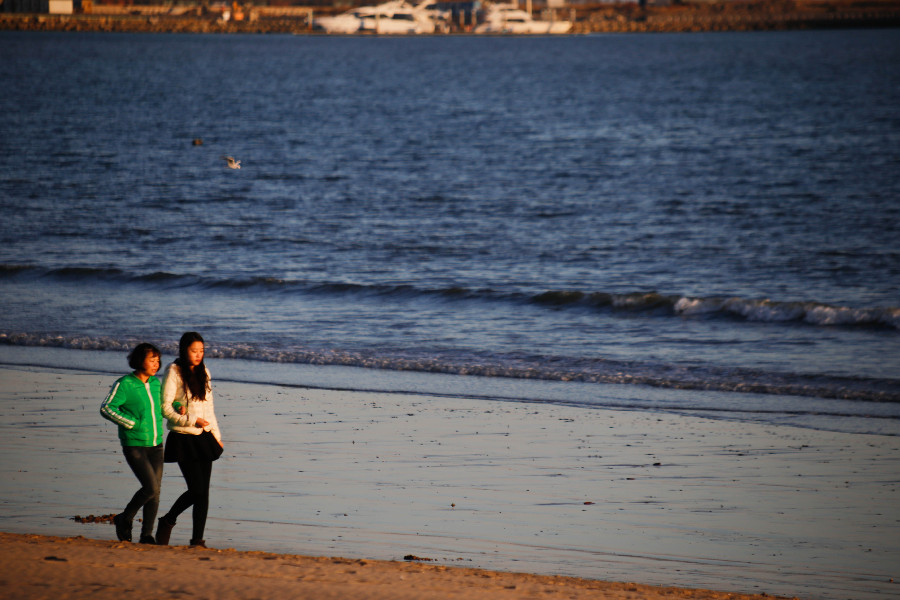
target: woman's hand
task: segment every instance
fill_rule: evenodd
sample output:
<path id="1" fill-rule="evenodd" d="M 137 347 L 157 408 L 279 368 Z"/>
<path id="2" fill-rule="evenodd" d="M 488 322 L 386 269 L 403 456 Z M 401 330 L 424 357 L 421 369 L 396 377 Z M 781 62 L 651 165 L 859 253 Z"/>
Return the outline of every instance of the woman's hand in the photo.
<path id="1" fill-rule="evenodd" d="M 195 422 L 195 427 L 202 428 L 203 428 L 209 425 L 208 421 L 202 418 L 197 418 Z"/>

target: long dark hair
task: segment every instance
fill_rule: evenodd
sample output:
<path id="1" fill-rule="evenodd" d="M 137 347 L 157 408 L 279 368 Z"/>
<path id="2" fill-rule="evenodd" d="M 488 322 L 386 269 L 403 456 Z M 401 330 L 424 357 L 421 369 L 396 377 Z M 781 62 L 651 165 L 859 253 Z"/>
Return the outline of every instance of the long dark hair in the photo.
<path id="1" fill-rule="evenodd" d="M 175 361 L 175 365 L 179 368 L 184 386 L 186 396 L 189 392 L 193 397 L 200 400 L 205 400 L 207 391 L 211 389 L 209 384 L 207 372 L 204 362 L 202 361 L 192 370 L 188 356 L 188 349 L 193 343 L 198 341 L 205 344 L 203 339 L 198 332 L 187 332 L 182 335 L 179 344 L 179 356 Z"/>

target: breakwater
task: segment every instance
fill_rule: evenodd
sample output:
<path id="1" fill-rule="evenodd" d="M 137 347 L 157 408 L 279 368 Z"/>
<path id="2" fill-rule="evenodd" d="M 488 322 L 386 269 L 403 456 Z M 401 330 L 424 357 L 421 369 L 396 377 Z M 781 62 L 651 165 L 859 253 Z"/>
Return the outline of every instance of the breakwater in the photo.
<path id="1" fill-rule="evenodd" d="M 643 8 L 636 5 L 600 5 L 577 15 L 573 33 L 610 32 L 690 32 L 713 31 L 759 31 L 873 27 L 900 27 L 900 2 L 801 2 L 777 1 L 747 2 L 733 1 L 697 4 L 680 4 Z"/>
<path id="2" fill-rule="evenodd" d="M 296 17 L 269 18 L 252 21 L 224 21 L 218 17 L 153 15 L 132 14 L 124 15 L 83 14 L 63 15 L 32 14 L 0 14 L 0 30 L 144 33 L 231 33 L 300 34 L 311 33 L 308 18 Z"/>
<path id="3" fill-rule="evenodd" d="M 900 0 L 857 0 L 813 1 L 769 0 L 757 2 L 743 2 L 735 1 L 643 7 L 636 3 L 579 5 L 535 17 L 566 19 L 574 21 L 572 33 L 581 34 L 603 32 L 679 32 L 791 30 L 833 28 L 900 27 Z M 302 34 L 313 33 L 310 23 L 313 15 L 335 13 L 334 9 L 294 7 L 290 10 L 261 7 L 251 9 L 245 19 L 223 20 L 218 13 L 198 12 L 172 14 L 161 11 L 159 6 L 133 6 L 126 11 L 116 7 L 96 7 L 91 14 L 52 15 L 46 14 L 0 13 L 0 29 L 31 31 L 75 31 L 173 33 L 279 33 Z M 456 28 L 453 33 L 465 33 L 463 29 Z"/>

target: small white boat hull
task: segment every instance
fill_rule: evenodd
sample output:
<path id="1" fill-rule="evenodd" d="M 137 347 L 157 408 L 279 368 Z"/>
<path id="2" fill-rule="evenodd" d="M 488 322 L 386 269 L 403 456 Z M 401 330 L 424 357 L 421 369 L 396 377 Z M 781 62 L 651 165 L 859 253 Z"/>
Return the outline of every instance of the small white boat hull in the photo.
<path id="1" fill-rule="evenodd" d="M 475 27 L 474 32 L 480 34 L 509 34 L 524 35 L 535 34 L 539 35 L 554 34 L 565 34 L 571 30 L 573 25 L 571 21 L 560 20 L 544 21 L 536 20 L 527 12 L 518 8 L 516 4 L 494 4 L 489 6 L 483 23 Z"/>

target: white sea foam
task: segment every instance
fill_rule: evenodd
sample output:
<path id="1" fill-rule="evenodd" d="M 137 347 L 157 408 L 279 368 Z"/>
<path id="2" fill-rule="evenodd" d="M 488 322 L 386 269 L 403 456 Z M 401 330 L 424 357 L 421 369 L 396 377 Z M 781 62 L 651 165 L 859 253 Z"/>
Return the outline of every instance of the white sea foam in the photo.
<path id="1" fill-rule="evenodd" d="M 797 321 L 819 326 L 883 326 L 900 329 L 900 308 L 855 308 L 836 306 L 811 302 L 778 302 L 767 299 L 758 300 L 738 298 L 699 298 L 681 297 L 673 304 L 673 313 L 683 316 L 698 316 L 719 313 L 740 317 L 749 321 L 774 323 Z"/>
<path id="2" fill-rule="evenodd" d="M 687 316 L 708 314 L 718 312 L 722 309 L 723 301 L 718 299 L 707 299 L 680 297 L 673 307 L 676 314 Z"/>
<path id="3" fill-rule="evenodd" d="M 900 401 L 900 384 L 894 380 L 859 379 L 713 367 L 686 367 L 635 361 L 626 362 L 565 357 L 506 355 L 479 356 L 457 353 L 362 352 L 337 349 L 275 348 L 257 344 L 233 343 L 214 343 L 207 348 L 209 358 L 235 359 L 272 363 L 356 367 L 366 369 L 545 381 L 641 385 L 674 390 L 712 390 L 769 395 L 786 395 L 895 403 Z M 127 352 L 141 339 L 35 335 L 23 333 L 0 333 L 0 343 L 5 345 Z M 176 343 L 158 344 L 165 354 L 177 354 Z"/>

